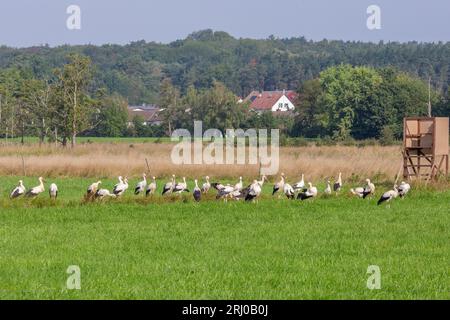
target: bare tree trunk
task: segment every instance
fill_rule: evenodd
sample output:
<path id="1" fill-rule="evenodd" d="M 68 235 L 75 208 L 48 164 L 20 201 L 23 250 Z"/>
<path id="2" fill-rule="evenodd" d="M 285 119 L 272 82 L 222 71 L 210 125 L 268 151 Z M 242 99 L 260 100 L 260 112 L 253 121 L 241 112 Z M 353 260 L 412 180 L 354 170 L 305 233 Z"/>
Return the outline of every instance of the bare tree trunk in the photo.
<path id="1" fill-rule="evenodd" d="M 11 139 L 15 138 L 14 137 L 14 114 L 15 110 L 14 108 L 14 104 L 12 105 L 11 120 Z"/>
<path id="2" fill-rule="evenodd" d="M 21 135 L 21 144 L 24 145 L 24 138 L 25 128 L 24 121 L 25 120 L 21 119 L 22 126 Z"/>
<path id="3" fill-rule="evenodd" d="M 42 124 L 40 138 L 39 143 L 40 148 L 44 142 L 45 136 L 45 118 L 42 118 Z"/>
<path id="4" fill-rule="evenodd" d="M 75 148 L 76 142 L 76 134 L 77 136 L 76 127 L 76 121 L 77 103 L 77 85 L 75 82 L 74 97 L 73 113 L 72 128 L 72 129 L 71 147 L 74 148 Z"/>
<path id="5" fill-rule="evenodd" d="M 71 147 L 74 148 L 75 148 L 76 144 L 76 133 L 73 133 L 71 139 Z"/>

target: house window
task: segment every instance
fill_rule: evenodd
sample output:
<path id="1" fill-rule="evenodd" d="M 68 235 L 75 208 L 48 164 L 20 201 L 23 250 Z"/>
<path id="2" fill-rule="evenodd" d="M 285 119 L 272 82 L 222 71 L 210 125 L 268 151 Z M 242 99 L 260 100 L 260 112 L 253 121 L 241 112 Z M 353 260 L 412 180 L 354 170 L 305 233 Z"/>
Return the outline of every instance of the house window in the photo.
<path id="1" fill-rule="evenodd" d="M 282 110 L 283 107 L 283 103 L 279 103 L 278 106 L 278 110 Z"/>
<path id="2" fill-rule="evenodd" d="M 285 109 L 288 110 L 289 108 L 289 104 L 287 103 L 285 103 Z"/>

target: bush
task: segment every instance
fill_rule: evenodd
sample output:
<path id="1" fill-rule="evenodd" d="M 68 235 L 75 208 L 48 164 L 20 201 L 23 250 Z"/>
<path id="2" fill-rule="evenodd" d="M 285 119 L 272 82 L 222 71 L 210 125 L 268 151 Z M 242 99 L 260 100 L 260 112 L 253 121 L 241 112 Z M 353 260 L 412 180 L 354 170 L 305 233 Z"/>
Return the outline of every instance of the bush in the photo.
<path id="1" fill-rule="evenodd" d="M 280 147 L 281 146 L 288 146 L 289 142 L 287 136 L 285 134 L 281 134 L 279 140 Z"/>
<path id="2" fill-rule="evenodd" d="M 374 146 L 378 144 L 378 141 L 374 139 L 364 139 L 366 140 L 359 141 L 357 144 L 357 146 L 361 148 L 362 147 L 370 146 Z"/>
<path id="3" fill-rule="evenodd" d="M 357 144 L 355 140 L 356 139 L 354 139 L 350 137 L 347 138 L 340 143 L 344 146 L 355 146 Z"/>
<path id="4" fill-rule="evenodd" d="M 384 126 L 381 132 L 380 139 L 380 144 L 384 146 L 391 145 L 392 145 L 395 143 L 395 139 L 394 130 L 389 126 Z"/>
<path id="5" fill-rule="evenodd" d="M 309 143 L 306 139 L 302 137 L 297 137 L 299 138 L 292 138 L 291 141 L 291 145 L 297 147 L 305 147 L 309 145 Z"/>
<path id="6" fill-rule="evenodd" d="M 324 136 L 326 137 L 317 140 L 316 142 L 316 146 L 333 146 L 337 145 L 337 142 L 330 137 L 328 136 Z"/>

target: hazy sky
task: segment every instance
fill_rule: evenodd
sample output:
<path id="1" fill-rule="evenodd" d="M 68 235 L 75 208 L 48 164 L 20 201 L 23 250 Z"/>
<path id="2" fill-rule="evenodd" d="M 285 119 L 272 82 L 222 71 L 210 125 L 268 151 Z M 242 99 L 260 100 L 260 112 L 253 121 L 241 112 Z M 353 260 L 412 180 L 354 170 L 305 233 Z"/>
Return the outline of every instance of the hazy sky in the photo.
<path id="1" fill-rule="evenodd" d="M 43 44 L 57 45 L 64 44 L 93 44 L 116 43 L 122 44 L 138 40 L 154 41 L 167 43 L 184 37 L 194 31 L 207 28 L 225 31 L 236 37 L 265 38 L 272 34 L 279 37 L 304 36 L 309 39 L 320 40 L 324 38 L 331 39 L 374 41 L 384 40 L 389 41 L 450 41 L 450 0 L 265 0 L 72 0 L 0 0 L 0 45 L 20 47 Z M 369 30 L 366 25 L 368 5 L 377 4 L 381 9 L 381 30 Z M 81 8 L 81 30 L 67 30 L 66 21 L 69 16 L 66 12 L 67 7 L 74 4 Z"/>

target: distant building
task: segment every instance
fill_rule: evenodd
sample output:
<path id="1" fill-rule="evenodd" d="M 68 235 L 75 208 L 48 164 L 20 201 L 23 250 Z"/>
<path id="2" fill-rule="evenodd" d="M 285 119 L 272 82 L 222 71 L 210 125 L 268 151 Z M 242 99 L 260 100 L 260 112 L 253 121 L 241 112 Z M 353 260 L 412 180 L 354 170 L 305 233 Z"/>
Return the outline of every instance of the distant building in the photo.
<path id="1" fill-rule="evenodd" d="M 242 101 L 250 103 L 250 109 L 256 112 L 272 111 L 273 112 L 286 112 L 295 110 L 295 107 L 294 103 L 297 97 L 296 92 L 291 90 L 285 90 L 281 91 L 261 91 L 263 92 L 255 91 L 252 92 Z"/>
<path id="2" fill-rule="evenodd" d="M 143 123 L 145 125 L 161 125 L 162 121 L 160 114 L 161 109 L 155 105 L 146 105 L 144 104 L 140 106 L 128 106 L 128 126 L 131 126 L 135 117 L 140 117 L 144 120 Z"/>

